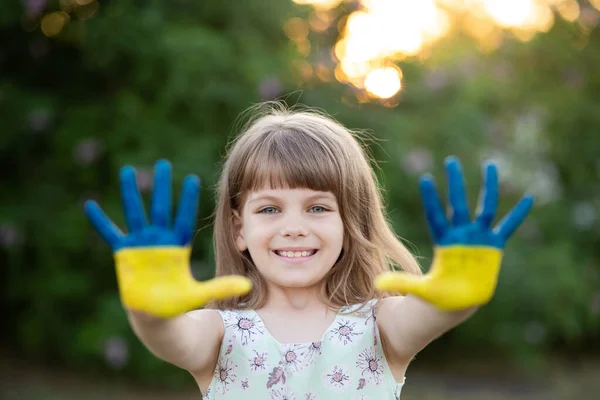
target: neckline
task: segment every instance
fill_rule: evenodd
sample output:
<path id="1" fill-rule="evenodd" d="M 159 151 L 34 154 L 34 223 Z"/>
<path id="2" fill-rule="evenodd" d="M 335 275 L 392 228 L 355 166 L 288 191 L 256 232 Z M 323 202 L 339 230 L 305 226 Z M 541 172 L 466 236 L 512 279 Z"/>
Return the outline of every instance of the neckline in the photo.
<path id="1" fill-rule="evenodd" d="M 280 347 L 284 347 L 288 346 L 290 347 L 305 346 L 324 341 L 327 334 L 332 328 L 337 321 L 342 311 L 347 309 L 347 306 L 342 306 L 344 307 L 339 308 L 330 324 L 327 327 L 322 334 L 319 340 L 315 341 L 284 343 L 280 342 L 270 331 L 267 327 L 259 313 L 255 310 L 252 311 L 262 326 L 266 335 L 272 339 Z"/>

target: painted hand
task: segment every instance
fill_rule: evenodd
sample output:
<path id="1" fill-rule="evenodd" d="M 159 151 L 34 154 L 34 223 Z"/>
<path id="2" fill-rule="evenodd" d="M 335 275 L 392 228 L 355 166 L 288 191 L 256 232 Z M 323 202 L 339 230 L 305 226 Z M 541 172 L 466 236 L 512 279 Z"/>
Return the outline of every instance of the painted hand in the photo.
<path id="1" fill-rule="evenodd" d="M 498 203 L 498 177 L 496 165 L 489 163 L 484 165 L 484 187 L 481 193 L 478 211 L 474 221 L 470 219 L 467 203 L 465 188 L 460 164 L 456 158 L 450 156 L 445 163 L 447 173 L 451 211 L 451 221 L 446 217 L 431 176 L 424 176 L 419 183 L 425 211 L 431 234 L 435 243 L 433 263 L 429 272 L 422 277 L 399 272 L 390 272 L 380 275 L 376 280 L 376 287 L 380 290 L 415 295 L 446 311 L 456 311 L 485 304 L 491 299 L 495 291 L 505 243 L 526 217 L 533 204 L 533 197 L 525 195 L 512 210 L 492 229 Z"/>
<path id="2" fill-rule="evenodd" d="M 147 222 L 142 201 L 136 181 L 135 170 L 129 166 L 123 167 L 120 172 L 120 185 L 125 217 L 129 232 L 126 236 L 105 214 L 96 202 L 88 201 L 85 205 L 85 211 L 88 218 L 97 231 L 110 246 L 114 254 L 118 282 L 121 299 L 125 308 L 146 313 L 157 317 L 168 318 L 205 305 L 212 300 L 223 299 L 244 294 L 250 291 L 251 283 L 247 278 L 240 276 L 229 276 L 216 278 L 205 282 L 199 282 L 194 279 L 190 270 L 191 241 L 194 231 L 199 199 L 199 178 L 190 174 L 184 181 L 177 215 L 171 227 L 171 165 L 167 160 L 156 162 L 151 210 L 151 224 Z"/>

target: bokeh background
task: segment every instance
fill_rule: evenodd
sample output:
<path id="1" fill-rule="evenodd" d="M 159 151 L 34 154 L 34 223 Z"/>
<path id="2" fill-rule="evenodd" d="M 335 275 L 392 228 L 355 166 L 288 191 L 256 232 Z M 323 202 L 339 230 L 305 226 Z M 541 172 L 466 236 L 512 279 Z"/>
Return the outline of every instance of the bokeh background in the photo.
<path id="1" fill-rule="evenodd" d="M 202 176 L 201 216 L 193 254 L 193 272 L 200 280 L 212 277 L 211 220 L 219 161 L 244 109 L 261 101 L 277 99 L 323 109 L 350 128 L 368 130 L 379 139 L 371 144 L 394 227 L 399 235 L 410 241 L 426 268 L 432 251 L 418 194 L 418 175 L 431 171 L 443 187 L 443 158 L 451 153 L 459 156 L 465 169 L 471 204 L 475 208 L 483 159 L 499 162 L 502 188 L 501 214 L 507 212 L 525 190 L 536 195 L 536 207 L 508 245 L 496 297 L 470 320 L 438 340 L 417 357 L 409 371 L 402 399 L 596 399 L 600 388 L 600 224 L 600 0 L 546 0 L 145 0 L 4 0 L 0 6 L 0 169 L 4 171 L 1 186 L 0 237 L 2 328 L 0 332 L 0 399 L 199 399 L 199 392 L 188 374 L 154 358 L 133 335 L 118 299 L 111 253 L 85 219 L 81 206 L 87 198 L 97 199 L 112 218 L 123 225 L 118 188 L 118 169 L 126 163 L 138 167 L 140 187 L 146 196 L 151 190 L 153 162 L 162 157 L 173 161 L 177 187 L 187 172 Z"/>

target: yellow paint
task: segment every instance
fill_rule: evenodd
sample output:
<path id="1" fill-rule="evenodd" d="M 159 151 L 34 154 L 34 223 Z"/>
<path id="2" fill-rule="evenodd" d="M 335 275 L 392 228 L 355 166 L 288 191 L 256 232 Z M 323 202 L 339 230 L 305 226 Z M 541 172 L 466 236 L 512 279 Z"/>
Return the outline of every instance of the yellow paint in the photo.
<path id="1" fill-rule="evenodd" d="M 485 304 L 492 298 L 496 288 L 503 252 L 496 248 L 484 246 L 448 246 L 446 247 L 436 247 L 432 266 L 429 272 L 423 276 L 416 276 L 401 272 L 390 272 L 383 274 L 377 278 L 375 283 L 378 290 L 415 295 L 446 311 L 456 311 Z"/>
<path id="2" fill-rule="evenodd" d="M 195 280 L 191 273 L 189 261 L 191 252 L 189 247 L 159 247 L 127 248 L 115 252 L 116 271 L 122 303 L 127 309 L 144 312 L 157 317 L 167 318 L 176 316 L 190 310 L 202 307 L 213 300 L 224 299 L 245 294 L 251 290 L 252 284 L 247 278 L 240 276 L 230 276 L 220 277 L 204 282 L 199 282 Z"/>

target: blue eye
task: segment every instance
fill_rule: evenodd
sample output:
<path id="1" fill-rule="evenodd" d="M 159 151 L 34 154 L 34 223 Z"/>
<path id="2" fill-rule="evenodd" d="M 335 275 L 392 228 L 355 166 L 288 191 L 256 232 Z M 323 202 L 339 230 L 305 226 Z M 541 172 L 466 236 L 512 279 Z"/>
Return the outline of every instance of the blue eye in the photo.
<path id="1" fill-rule="evenodd" d="M 278 210 L 274 207 L 266 207 L 258 211 L 258 213 L 268 214 L 272 214 L 276 212 Z"/>
<path id="2" fill-rule="evenodd" d="M 328 211 L 325 207 L 317 205 L 312 207 L 311 206 L 311 210 L 317 209 L 320 210 L 315 212 L 321 213 L 319 212 L 324 212 Z"/>

